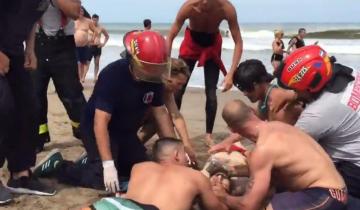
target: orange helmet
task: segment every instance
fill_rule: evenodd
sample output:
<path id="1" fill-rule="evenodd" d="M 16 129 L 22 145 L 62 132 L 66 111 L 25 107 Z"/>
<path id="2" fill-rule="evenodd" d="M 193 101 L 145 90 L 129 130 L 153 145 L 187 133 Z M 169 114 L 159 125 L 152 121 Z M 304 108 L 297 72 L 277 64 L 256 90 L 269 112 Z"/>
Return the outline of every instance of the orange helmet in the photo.
<path id="1" fill-rule="evenodd" d="M 278 80 L 279 85 L 283 87 L 293 89 L 299 91 L 308 91 L 314 93 L 319 92 L 329 81 L 333 75 L 332 64 L 330 57 L 327 54 L 322 48 L 316 45 L 311 45 L 300 48 L 296 50 L 287 57 L 274 73 Z"/>
<path id="2" fill-rule="evenodd" d="M 123 40 L 127 53 L 131 55 L 132 70 L 137 78 L 141 80 L 160 83 L 162 80 L 162 75 L 169 74 L 170 68 L 170 62 L 169 55 L 167 51 L 166 42 L 163 36 L 159 33 L 155 31 L 133 31 L 126 33 Z"/>

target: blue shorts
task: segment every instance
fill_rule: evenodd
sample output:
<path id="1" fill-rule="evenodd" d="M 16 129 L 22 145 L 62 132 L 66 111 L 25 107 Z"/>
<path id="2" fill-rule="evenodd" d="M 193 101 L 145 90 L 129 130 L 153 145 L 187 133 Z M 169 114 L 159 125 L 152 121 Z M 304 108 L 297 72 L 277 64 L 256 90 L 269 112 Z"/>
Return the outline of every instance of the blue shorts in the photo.
<path id="1" fill-rule="evenodd" d="M 357 198 L 358 199 L 360 199 L 360 167 L 350 162 L 344 161 L 336 163 L 335 164 L 338 171 L 342 176 L 346 184 L 348 191 L 349 195 L 350 195 Z"/>
<path id="2" fill-rule="evenodd" d="M 307 209 L 316 210 L 346 210 L 347 198 L 347 194 L 346 190 L 336 190 L 324 188 L 316 187 L 315 188 L 311 188 L 296 192 L 287 192 L 279 193 L 275 194 L 271 200 L 271 205 L 274 210 L 309 210 Z"/>

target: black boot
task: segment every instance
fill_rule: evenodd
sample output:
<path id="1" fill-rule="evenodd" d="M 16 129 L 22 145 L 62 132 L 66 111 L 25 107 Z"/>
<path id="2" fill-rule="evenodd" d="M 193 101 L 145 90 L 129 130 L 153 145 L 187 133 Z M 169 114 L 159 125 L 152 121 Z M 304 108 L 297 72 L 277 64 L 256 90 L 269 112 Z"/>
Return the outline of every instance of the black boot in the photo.
<path id="1" fill-rule="evenodd" d="M 39 153 L 43 151 L 44 150 L 44 146 L 45 144 L 50 142 L 50 137 L 49 132 L 46 132 L 42 134 L 39 134 L 38 139 L 38 144 L 36 148 L 36 153 Z"/>
<path id="2" fill-rule="evenodd" d="M 79 127 L 72 127 L 73 135 L 74 137 L 80 140 L 81 140 L 81 136 L 80 129 Z"/>

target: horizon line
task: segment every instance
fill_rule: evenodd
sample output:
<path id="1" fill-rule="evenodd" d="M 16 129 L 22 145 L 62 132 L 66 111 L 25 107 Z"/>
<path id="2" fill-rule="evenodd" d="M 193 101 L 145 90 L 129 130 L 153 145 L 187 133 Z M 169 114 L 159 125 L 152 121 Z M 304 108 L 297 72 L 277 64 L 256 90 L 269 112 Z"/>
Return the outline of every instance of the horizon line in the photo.
<path id="1" fill-rule="evenodd" d="M 316 22 L 300 22 L 293 21 L 295 22 L 239 22 L 239 25 L 244 24 L 321 24 L 356 24 L 360 25 L 360 23 L 358 22 L 320 22 L 322 21 Z M 138 22 L 118 22 L 111 21 L 107 22 L 103 22 L 101 23 L 112 24 L 143 24 L 142 21 Z M 153 25 L 160 24 L 171 24 L 174 22 L 157 22 L 153 21 L 152 23 Z"/>

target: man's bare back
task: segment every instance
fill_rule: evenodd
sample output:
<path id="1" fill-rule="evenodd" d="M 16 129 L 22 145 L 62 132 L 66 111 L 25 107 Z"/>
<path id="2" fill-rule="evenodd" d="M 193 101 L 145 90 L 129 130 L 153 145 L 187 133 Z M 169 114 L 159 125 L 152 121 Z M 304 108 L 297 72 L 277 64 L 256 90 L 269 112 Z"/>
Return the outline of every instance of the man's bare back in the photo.
<path id="1" fill-rule="evenodd" d="M 333 164 L 331 160 L 324 150 L 309 136 L 300 130 L 286 124 L 278 122 L 269 122 L 259 128 L 259 135 L 254 152 L 264 152 L 269 155 L 268 158 L 272 160 L 273 167 L 272 180 L 289 190 L 295 191 L 313 187 L 319 187 L 337 189 L 341 189 L 345 188 L 345 183 Z"/>
<path id="2" fill-rule="evenodd" d="M 151 204 L 156 206 L 161 210 L 165 210 L 169 209 L 176 210 L 186 210 L 190 209 L 195 198 L 200 195 L 205 190 L 211 191 L 211 187 L 208 179 L 198 171 L 183 166 L 173 165 L 174 164 L 165 165 L 152 162 L 147 162 L 145 163 L 139 163 L 133 167 L 126 197 L 127 199 L 131 199 L 144 204 Z M 212 199 L 217 197 L 213 195 Z"/>
<path id="3" fill-rule="evenodd" d="M 308 135 L 302 131 L 285 123 L 273 121 L 272 122 L 264 121 L 258 118 L 248 105 L 239 100 L 234 100 L 225 105 L 222 115 L 232 132 L 237 133 L 257 143 L 248 156 L 248 162 L 250 174 L 250 178 L 245 195 L 238 197 L 229 195 L 223 190 L 219 180 L 213 182 L 214 189 L 218 197 L 222 198 L 231 209 L 244 209 L 253 210 L 261 208 L 266 198 L 271 187 L 280 187 L 284 192 L 274 194 L 271 200 L 269 209 L 280 210 L 307 209 L 342 210 L 346 206 L 347 198 L 346 186 L 343 179 L 337 171 L 331 159 L 317 142 Z"/>

